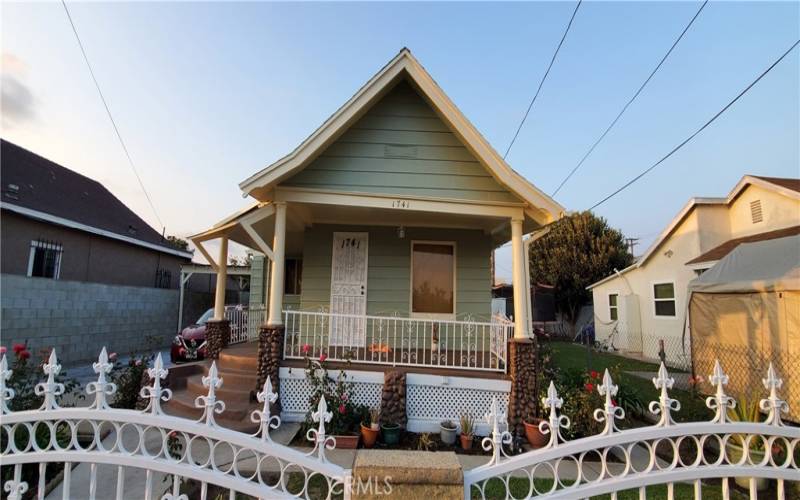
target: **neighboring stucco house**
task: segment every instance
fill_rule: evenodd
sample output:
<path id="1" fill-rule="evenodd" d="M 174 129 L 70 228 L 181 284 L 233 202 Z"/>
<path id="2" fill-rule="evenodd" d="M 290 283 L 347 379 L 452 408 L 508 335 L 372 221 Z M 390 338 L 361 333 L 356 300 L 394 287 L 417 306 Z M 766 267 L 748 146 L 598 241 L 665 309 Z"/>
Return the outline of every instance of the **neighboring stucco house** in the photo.
<path id="1" fill-rule="evenodd" d="M 669 363 L 687 368 L 690 360 L 688 341 L 683 342 L 686 314 L 687 284 L 722 258 L 743 242 L 761 241 L 800 233 L 800 179 L 775 178 L 745 175 L 726 198 L 694 198 L 690 200 L 649 248 L 633 265 L 589 286 L 592 291 L 597 339 L 603 342 L 613 335 L 614 347 L 657 360 L 661 341 Z"/>
<path id="2" fill-rule="evenodd" d="M 104 338 L 120 338 L 119 342 L 107 342 L 109 348 L 125 351 L 141 345 L 144 336 L 151 334 L 167 339 L 174 334 L 177 321 L 177 300 L 180 266 L 191 261 L 192 253 L 174 247 L 101 184 L 3 139 L 0 143 L 1 225 L 0 268 L 2 272 L 2 325 L 3 343 L 29 341 L 32 348 L 56 346 L 61 360 L 68 362 L 96 358 Z"/>
<path id="3" fill-rule="evenodd" d="M 283 366 L 297 365 L 304 355 L 317 356 L 324 353 L 331 361 L 351 360 L 351 366 L 362 365 L 358 376 L 383 380 L 383 370 L 399 365 L 429 372 L 449 368 L 449 375 L 495 379 L 508 370 L 507 341 L 510 336 L 526 339 L 531 334 L 524 294 L 515 297 L 515 322 L 492 319 L 491 251 L 511 239 L 514 289 L 528 289 L 522 236 L 560 218 L 565 209 L 513 170 L 468 121 L 406 48 L 401 51 L 292 153 L 248 177 L 239 185 L 244 195 L 254 198 L 257 203 L 190 238 L 223 277 L 226 271 L 227 241 L 234 241 L 266 255 L 270 263 L 267 323 L 262 327 L 260 349 L 249 354 L 259 360 L 258 374 L 271 373 L 273 386 L 293 384 L 300 371 L 276 374 L 275 359 Z M 508 394 L 509 381 L 491 380 L 492 392 L 478 380 L 460 383 L 462 407 L 445 406 L 444 413 L 426 417 L 431 422 L 457 417 L 465 410 L 484 413 L 492 394 Z M 282 390 L 284 411 L 306 411 L 307 398 L 300 389 L 286 393 Z M 203 245 L 211 239 L 220 239 L 220 255 L 210 255 Z M 433 392 L 450 388 L 446 377 L 436 376 Z M 211 338 L 228 327 L 223 320 L 209 327 Z M 216 320 L 223 319 L 223 293 L 218 290 Z M 282 345 L 279 353 L 266 353 L 270 345 Z"/>

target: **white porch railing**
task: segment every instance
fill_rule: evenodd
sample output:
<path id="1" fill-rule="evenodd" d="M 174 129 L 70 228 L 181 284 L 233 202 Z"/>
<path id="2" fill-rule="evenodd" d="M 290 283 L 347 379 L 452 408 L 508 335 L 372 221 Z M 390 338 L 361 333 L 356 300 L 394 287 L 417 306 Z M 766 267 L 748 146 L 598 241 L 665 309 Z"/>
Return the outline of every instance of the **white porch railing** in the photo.
<path id="1" fill-rule="evenodd" d="M 61 368 L 53 351 L 43 369 L 47 379 L 36 385 L 35 393 L 45 398 L 40 409 L 14 412 L 8 408 L 16 394 L 7 386 L 12 374 L 4 354 L 0 362 L 0 431 L 2 446 L 0 462 L 11 478 L 5 477 L 3 489 L 9 500 L 21 500 L 27 491 L 44 500 L 53 466 L 64 470 L 60 485 L 65 499 L 130 498 L 177 500 L 216 498 L 302 498 L 311 499 L 350 498 L 351 471 L 328 461 L 325 452 L 335 448 L 335 438 L 326 434 L 325 425 L 332 417 L 322 397 L 313 416 L 315 427 L 306 434 L 314 447 L 310 454 L 273 442 L 269 434 L 280 425 L 280 417 L 270 414 L 270 407 L 277 399 L 268 378 L 262 391 L 257 396 L 263 408 L 252 412 L 251 420 L 260 425 L 257 434 L 251 435 L 219 427 L 214 416 L 225 411 L 225 403 L 217 398 L 216 391 L 224 385 L 213 362 L 202 382 L 209 391 L 196 399 L 195 406 L 205 411 L 198 421 L 166 415 L 160 405 L 172 397 L 170 389 L 160 387 L 167 374 L 159 354 L 153 367 L 148 369 L 152 384 L 141 389 L 141 396 L 150 402 L 143 411 L 109 408 L 109 400 L 116 391 L 116 385 L 107 380 L 112 368 L 104 347 L 94 369 L 99 378 L 85 387 L 93 402 L 89 408 L 61 408 L 58 403 L 66 388 L 55 380 Z M 138 477 L 133 469 L 145 470 L 144 485 Z"/>
<path id="2" fill-rule="evenodd" d="M 265 313 L 266 308 L 263 306 L 226 306 L 225 311 L 225 319 L 229 320 L 231 333 L 229 344 L 239 343 L 257 340 L 260 326 L 264 324 L 266 318 Z"/>
<path id="3" fill-rule="evenodd" d="M 653 383 L 660 392 L 659 400 L 650 403 L 649 410 L 660 420 L 652 426 L 619 430 L 617 421 L 625 418 L 625 411 L 613 403 L 618 390 L 607 370 L 597 390 L 604 399 L 603 408 L 597 408 L 592 416 L 605 427 L 599 434 L 571 441 L 564 441 L 560 429 L 570 427 L 570 418 L 559 411 L 563 403 L 552 382 L 543 403 L 549 408 L 549 418 L 538 426 L 550 439 L 545 447 L 514 456 L 507 455 L 504 447 L 512 443 L 512 434 L 502 429 L 507 417 L 494 401 L 486 420 L 493 432 L 483 440 L 483 448 L 494 453 L 489 463 L 464 472 L 465 499 L 484 498 L 528 498 L 576 500 L 610 494 L 611 499 L 621 498 L 624 491 L 643 500 L 651 496 L 648 486 L 666 485 L 668 499 L 676 498 L 678 487 L 689 488 L 692 499 L 703 499 L 708 479 L 721 485 L 721 499 L 732 499 L 733 488 L 730 479 L 746 486 L 751 500 L 758 499 L 759 482 L 774 480 L 774 491 L 763 497 L 784 500 L 791 498 L 788 481 L 800 481 L 800 428 L 783 424 L 781 415 L 788 412 L 788 404 L 777 395 L 782 384 L 771 364 L 763 381 L 768 396 L 759 401 L 759 408 L 767 416 L 760 422 L 732 422 L 728 413 L 737 403 L 723 391 L 729 380 L 717 363 L 708 381 L 717 388 L 714 396 L 707 397 L 706 404 L 716 414 L 710 422 L 675 423 L 671 412 L 680 411 L 680 402 L 669 397 L 668 390 L 674 383 L 663 363 Z"/>
<path id="4" fill-rule="evenodd" d="M 301 359 L 307 356 L 316 358 L 324 354 L 330 361 L 344 361 L 399 366 L 419 366 L 505 372 L 507 368 L 507 341 L 513 334 L 513 323 L 504 317 L 495 317 L 489 322 L 410 318 L 395 316 L 374 316 L 286 310 L 283 315 L 286 332 L 284 347 L 284 359 Z M 335 328 L 337 335 L 330 335 Z"/>

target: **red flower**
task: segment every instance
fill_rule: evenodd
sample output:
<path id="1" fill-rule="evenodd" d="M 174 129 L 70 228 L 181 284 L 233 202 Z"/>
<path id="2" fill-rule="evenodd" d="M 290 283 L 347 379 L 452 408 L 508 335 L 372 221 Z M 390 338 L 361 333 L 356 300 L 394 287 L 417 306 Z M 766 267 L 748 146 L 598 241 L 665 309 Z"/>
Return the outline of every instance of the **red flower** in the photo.
<path id="1" fill-rule="evenodd" d="M 612 399 L 611 402 L 612 406 L 615 407 L 617 406 L 617 403 L 615 399 Z"/>
<path id="2" fill-rule="evenodd" d="M 175 438 L 177 435 L 177 431 L 173 430 L 168 435 L 169 438 Z"/>
<path id="3" fill-rule="evenodd" d="M 590 374 L 591 378 L 593 379 L 597 379 L 599 376 L 598 372 L 593 370 L 592 370 Z"/>
<path id="4" fill-rule="evenodd" d="M 14 344 L 12 348 L 15 354 L 19 355 L 20 353 L 21 352 L 26 350 L 26 345 L 24 344 Z"/>
<path id="5" fill-rule="evenodd" d="M 110 361 L 115 362 L 118 356 L 116 352 L 111 352 L 108 357 Z"/>
<path id="6" fill-rule="evenodd" d="M 19 358 L 25 360 L 29 358 L 30 358 L 30 352 L 26 350 L 22 350 L 17 354 Z"/>
<path id="7" fill-rule="evenodd" d="M 307 354 L 310 351 L 311 347 L 310 345 L 306 343 L 307 344 L 303 344 L 301 349 L 303 354 Z"/>
<path id="8" fill-rule="evenodd" d="M 346 408 L 344 404 L 340 404 L 338 410 L 340 414 L 344 414 L 346 412 Z"/>
<path id="9" fill-rule="evenodd" d="M 595 386 L 591 383 L 587 383 L 586 385 L 585 383 L 585 389 L 589 392 L 591 393 L 593 391 L 594 387 Z"/>
<path id="10" fill-rule="evenodd" d="M 347 394 L 342 394 L 341 399 L 346 402 L 348 399 L 348 398 Z"/>
<path id="11" fill-rule="evenodd" d="M 0 346 L 0 355 L 2 355 L 6 353 L 7 349 L 5 346 Z"/>
<path id="12" fill-rule="evenodd" d="M 320 363 L 321 362 L 323 362 L 327 359 L 327 355 L 324 353 L 322 353 L 319 358 Z"/>

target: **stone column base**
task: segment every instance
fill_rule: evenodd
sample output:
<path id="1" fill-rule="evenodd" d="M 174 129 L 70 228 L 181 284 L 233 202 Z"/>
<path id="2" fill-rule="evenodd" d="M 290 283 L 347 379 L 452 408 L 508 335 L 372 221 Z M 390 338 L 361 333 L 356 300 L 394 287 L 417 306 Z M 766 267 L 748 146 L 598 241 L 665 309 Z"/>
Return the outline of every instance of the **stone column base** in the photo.
<path id="1" fill-rule="evenodd" d="M 280 394 L 280 386 L 279 369 L 282 358 L 284 342 L 284 332 L 285 330 L 283 325 L 262 325 L 259 330 L 258 353 L 257 385 L 255 389 L 258 392 L 262 391 L 268 376 L 270 378 L 274 392 Z M 276 411 L 280 411 L 280 400 L 278 400 Z"/>
<path id="2" fill-rule="evenodd" d="M 531 422 L 534 415 L 537 395 L 535 391 L 536 363 L 535 357 L 536 353 L 536 345 L 532 339 L 510 339 L 508 347 L 509 371 L 509 376 L 511 383 L 511 390 L 509 398 L 508 417 L 509 431 L 518 436 L 525 436 L 525 431 L 523 421 Z"/>
<path id="3" fill-rule="evenodd" d="M 208 358 L 215 360 L 219 358 L 219 354 L 223 348 L 228 345 L 230 338 L 230 324 L 228 320 L 212 320 L 207 321 L 205 334 L 206 340 L 206 354 Z"/>
<path id="4" fill-rule="evenodd" d="M 389 371 L 384 374 L 384 382 L 380 407 L 380 424 L 395 423 L 405 428 L 407 423 L 406 404 L 406 374 L 399 371 Z"/>
<path id="5" fill-rule="evenodd" d="M 441 499 L 464 500 L 463 470 L 454 452 L 430 452 L 395 450 L 358 450 L 354 464 L 351 490 L 352 498 L 363 499 L 405 498 L 410 499 Z"/>

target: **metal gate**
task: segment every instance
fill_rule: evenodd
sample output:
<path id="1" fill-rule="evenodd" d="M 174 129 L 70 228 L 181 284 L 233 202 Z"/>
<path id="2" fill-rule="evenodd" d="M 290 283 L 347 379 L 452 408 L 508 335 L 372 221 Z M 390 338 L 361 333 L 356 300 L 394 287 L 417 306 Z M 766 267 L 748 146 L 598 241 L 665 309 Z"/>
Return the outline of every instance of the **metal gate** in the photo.
<path id="1" fill-rule="evenodd" d="M 121 499 L 125 494 L 147 499 L 178 500 L 215 498 L 222 490 L 226 498 L 234 499 L 238 493 L 258 498 L 314 498 L 349 497 L 350 471 L 327 461 L 325 451 L 335 448 L 335 438 L 325 435 L 325 423 L 332 419 L 323 397 L 313 416 L 319 427 L 310 430 L 307 436 L 315 445 L 311 453 L 305 454 L 272 441 L 269 433 L 280 425 L 280 417 L 270 414 L 269 405 L 278 399 L 268 380 L 258 398 L 264 409 L 251 412 L 251 420 L 261 424 L 258 433 L 250 435 L 219 427 L 214 416 L 225 411 L 225 403 L 215 396 L 223 383 L 213 362 L 208 375 L 201 380 L 209 392 L 195 400 L 195 405 L 205 411 L 198 421 L 166 415 L 160 405 L 171 398 L 171 390 L 160 386 L 168 374 L 159 355 L 148 372 L 152 384 L 141 389 L 141 395 L 150 404 L 142 411 L 109 408 L 108 399 L 117 388 L 107 378 L 112 368 L 104 348 L 94 368 L 98 380 L 87 384 L 86 392 L 95 399 L 89 408 L 62 408 L 57 404 L 65 389 L 55 378 L 61 368 L 53 351 L 43 369 L 47 379 L 36 386 L 35 392 L 45 400 L 38 410 L 9 412 L 8 404 L 16 395 L 6 386 L 11 374 L 4 354 L 0 364 L 0 425 L 2 429 L 2 465 L 13 467 L 13 477 L 2 485 L 9 499 L 17 500 L 34 487 L 37 499 L 44 499 L 48 468 L 63 463 L 63 497 L 96 499 L 99 485 L 112 488 L 114 498 Z M 132 469 L 145 470 L 144 491 L 131 493 L 132 481 L 126 481 L 126 472 Z M 72 481 L 74 464 L 88 464 L 88 478 Z M 111 470 L 111 476 L 99 476 L 98 467 Z"/>

